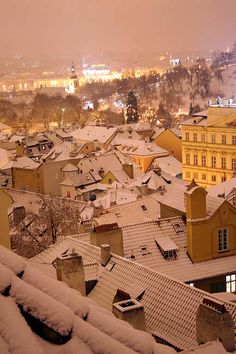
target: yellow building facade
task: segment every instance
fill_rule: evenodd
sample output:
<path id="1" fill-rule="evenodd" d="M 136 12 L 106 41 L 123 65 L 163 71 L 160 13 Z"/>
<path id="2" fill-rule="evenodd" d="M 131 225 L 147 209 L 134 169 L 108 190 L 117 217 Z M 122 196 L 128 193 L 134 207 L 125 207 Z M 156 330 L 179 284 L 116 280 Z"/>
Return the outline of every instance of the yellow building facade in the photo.
<path id="1" fill-rule="evenodd" d="M 236 254 L 236 210 L 235 205 L 230 204 L 227 200 L 222 200 L 210 214 L 207 208 L 207 193 L 204 188 L 199 186 L 192 182 L 185 194 L 187 230 L 187 248 L 189 256 L 193 262 L 200 262 Z"/>
<path id="2" fill-rule="evenodd" d="M 182 151 L 183 173 L 183 179 L 186 181 L 190 181 L 193 179 L 199 184 L 204 187 L 215 185 L 232 178 L 236 173 L 236 105 L 231 106 L 209 106 L 206 116 L 193 117 L 182 124 Z"/>
<path id="3" fill-rule="evenodd" d="M 173 156 L 177 159 L 177 160 L 182 161 L 182 139 L 170 129 L 167 129 L 165 130 L 153 140 L 157 145 L 166 150 Z"/>
<path id="4" fill-rule="evenodd" d="M 0 245 L 1 245 L 8 248 L 9 249 L 11 248 L 11 244 L 10 240 L 9 231 L 8 210 L 9 208 L 13 202 L 12 198 L 4 189 L 0 188 Z"/>

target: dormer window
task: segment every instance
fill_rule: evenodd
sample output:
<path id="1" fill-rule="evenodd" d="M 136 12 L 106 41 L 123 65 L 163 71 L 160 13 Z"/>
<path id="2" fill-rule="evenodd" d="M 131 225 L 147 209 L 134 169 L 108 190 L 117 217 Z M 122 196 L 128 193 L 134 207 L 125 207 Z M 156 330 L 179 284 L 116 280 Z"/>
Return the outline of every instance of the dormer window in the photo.
<path id="1" fill-rule="evenodd" d="M 218 229 L 218 252 L 223 252 L 228 250 L 228 230 L 225 228 L 221 229 Z"/>

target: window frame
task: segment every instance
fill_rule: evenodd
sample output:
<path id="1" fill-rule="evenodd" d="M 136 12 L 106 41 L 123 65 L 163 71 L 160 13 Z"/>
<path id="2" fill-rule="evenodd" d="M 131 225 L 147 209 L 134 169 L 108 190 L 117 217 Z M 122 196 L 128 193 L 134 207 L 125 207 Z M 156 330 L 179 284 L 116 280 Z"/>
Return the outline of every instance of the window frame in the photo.
<path id="1" fill-rule="evenodd" d="M 228 236 L 228 229 L 226 228 L 220 228 L 219 230 L 218 228 L 217 234 L 218 252 L 219 253 L 225 252 L 228 251 L 229 247 Z"/>

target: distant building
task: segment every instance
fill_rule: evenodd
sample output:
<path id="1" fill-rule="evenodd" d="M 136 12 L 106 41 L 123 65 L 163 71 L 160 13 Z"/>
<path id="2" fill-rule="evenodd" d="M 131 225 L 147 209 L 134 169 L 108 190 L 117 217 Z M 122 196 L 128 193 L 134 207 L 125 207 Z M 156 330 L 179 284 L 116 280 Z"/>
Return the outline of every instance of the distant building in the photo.
<path id="1" fill-rule="evenodd" d="M 236 105 L 230 101 L 226 103 L 222 101 L 215 105 L 210 104 L 207 113 L 203 112 L 195 115 L 191 118 L 182 123 L 182 136 L 183 179 L 187 181 L 195 180 L 199 184 L 205 187 L 218 184 L 235 176 L 236 172 Z"/>

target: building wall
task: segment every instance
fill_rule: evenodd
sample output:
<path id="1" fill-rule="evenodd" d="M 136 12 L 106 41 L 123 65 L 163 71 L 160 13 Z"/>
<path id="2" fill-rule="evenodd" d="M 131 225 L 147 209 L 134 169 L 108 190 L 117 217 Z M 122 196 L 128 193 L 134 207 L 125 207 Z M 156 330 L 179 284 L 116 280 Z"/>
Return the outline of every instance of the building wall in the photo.
<path id="1" fill-rule="evenodd" d="M 170 207 L 161 203 L 160 204 L 160 217 L 163 218 L 167 218 L 179 216 L 185 215 L 186 214 L 180 211 Z"/>
<path id="2" fill-rule="evenodd" d="M 232 160 L 236 158 L 236 145 L 232 143 L 233 136 L 236 136 L 236 126 L 229 126 L 228 123 L 236 121 L 236 109 L 234 108 L 232 114 L 232 109 L 228 108 L 230 111 L 228 115 L 227 110 L 222 110 L 219 108 L 208 108 L 208 116 L 205 126 L 195 125 L 182 125 L 182 145 L 183 167 L 183 180 L 190 181 L 193 179 L 199 184 L 204 187 L 218 184 L 233 177 L 235 172 L 232 167 Z M 202 156 L 206 156 L 206 167 L 202 161 Z M 222 135 L 225 135 L 225 143 L 222 143 Z M 194 160 L 194 155 L 197 156 L 197 164 Z M 211 162 L 215 157 L 215 166 Z M 222 163 L 222 159 L 225 159 L 225 167 Z M 213 134 L 215 138 L 215 143 L 212 139 Z M 205 143 L 203 138 L 205 135 Z M 190 160 L 188 162 L 188 154 Z"/>
<path id="3" fill-rule="evenodd" d="M 75 198 L 77 195 L 77 194 L 76 190 L 74 186 L 60 185 L 60 192 L 62 197 L 66 198 L 75 199 Z"/>
<path id="4" fill-rule="evenodd" d="M 70 160 L 56 161 L 49 161 L 42 164 L 42 171 L 44 178 L 43 177 L 44 185 L 44 193 L 48 193 L 59 196 L 61 195 L 61 189 L 60 184 L 65 178 L 63 175 L 62 169 L 69 163 L 73 163 L 76 167 L 77 163 L 78 165 L 79 159 L 68 159 Z"/>
<path id="5" fill-rule="evenodd" d="M 189 211 L 190 205 L 187 199 L 186 205 L 187 225 L 187 245 L 188 253 L 193 262 L 201 262 L 216 258 L 228 256 L 236 254 L 236 208 L 226 201 L 221 204 L 211 217 L 200 215 L 194 215 L 194 211 Z M 221 251 L 218 248 L 218 229 L 227 229 L 228 246 L 227 250 Z M 188 198 L 198 199 L 198 202 L 192 203 L 192 208 L 204 211 L 203 202 L 204 204 L 204 198 L 195 198 L 196 194 L 185 197 Z M 202 188 L 199 188 L 199 193 L 201 192 Z M 189 218 L 193 214 L 193 219 Z"/>
<path id="6" fill-rule="evenodd" d="M 41 166 L 39 166 L 36 170 L 32 169 L 18 168 L 12 168 L 12 184 L 13 188 L 23 190 L 39 193 L 44 193 L 44 189 L 43 174 Z"/>
<path id="7" fill-rule="evenodd" d="M 1 209 L 0 216 L 0 245 L 1 245 L 10 249 L 11 247 L 9 232 L 8 210 L 8 209 L 11 205 L 13 201 L 11 197 L 6 191 L 1 188 L 0 189 L 0 211 Z"/>
<path id="8" fill-rule="evenodd" d="M 134 160 L 141 168 L 142 172 L 146 172 L 152 163 L 155 158 L 159 156 L 146 156 L 134 155 L 130 155 L 130 157 L 134 159 Z"/>
<path id="9" fill-rule="evenodd" d="M 160 135 L 153 140 L 157 145 L 166 150 L 170 152 L 169 153 L 181 162 L 182 162 L 182 140 L 171 131 L 172 130 L 166 129 L 168 130 L 163 131 Z"/>

